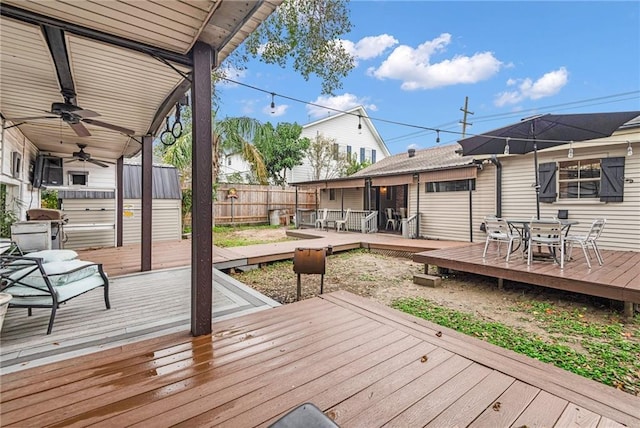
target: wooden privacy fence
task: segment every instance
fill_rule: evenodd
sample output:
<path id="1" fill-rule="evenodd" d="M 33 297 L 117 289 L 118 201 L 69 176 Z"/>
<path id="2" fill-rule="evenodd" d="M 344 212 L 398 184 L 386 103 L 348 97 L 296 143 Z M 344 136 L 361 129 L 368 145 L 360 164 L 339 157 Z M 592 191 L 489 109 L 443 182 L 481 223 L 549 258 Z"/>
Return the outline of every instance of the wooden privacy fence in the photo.
<path id="1" fill-rule="evenodd" d="M 295 212 L 296 206 L 296 187 L 269 186 L 240 184 L 220 184 L 217 193 L 217 199 L 214 203 L 214 210 L 215 224 L 228 224 L 269 223 L 274 215 L 280 217 L 288 222 Z M 316 208 L 316 190 L 306 190 L 298 189 L 298 208 Z"/>

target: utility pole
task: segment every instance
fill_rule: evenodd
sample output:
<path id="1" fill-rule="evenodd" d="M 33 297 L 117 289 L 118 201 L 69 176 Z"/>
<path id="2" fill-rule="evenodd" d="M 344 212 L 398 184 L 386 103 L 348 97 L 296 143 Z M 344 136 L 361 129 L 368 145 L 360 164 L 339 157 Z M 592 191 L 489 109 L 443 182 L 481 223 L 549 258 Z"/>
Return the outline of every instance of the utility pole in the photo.
<path id="1" fill-rule="evenodd" d="M 458 123 L 462 123 L 462 138 L 465 138 L 466 132 L 466 127 L 467 125 L 471 126 L 473 124 L 467 122 L 467 115 L 469 114 L 473 115 L 474 113 L 468 110 L 468 97 L 469 96 L 465 97 L 465 103 L 464 108 L 460 108 L 460 110 L 464 113 L 463 120 Z"/>

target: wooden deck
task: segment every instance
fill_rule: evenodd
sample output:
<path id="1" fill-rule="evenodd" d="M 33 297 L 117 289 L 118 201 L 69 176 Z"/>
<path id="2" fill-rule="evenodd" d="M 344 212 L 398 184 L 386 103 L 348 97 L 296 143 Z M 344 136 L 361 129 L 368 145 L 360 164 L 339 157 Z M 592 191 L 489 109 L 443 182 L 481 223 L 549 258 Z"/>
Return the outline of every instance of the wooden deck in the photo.
<path id="1" fill-rule="evenodd" d="M 341 233 L 310 229 L 288 230 L 287 235 L 298 239 L 289 241 L 230 248 L 213 247 L 213 264 L 216 269 L 227 269 L 282 260 L 292 259 L 295 249 L 300 247 L 317 248 L 332 246 L 335 252 L 346 251 L 357 248 L 364 248 L 400 251 L 413 253 L 435 249 L 450 248 L 468 244 L 459 242 L 409 239 L 387 234 L 366 234 L 347 232 Z M 103 264 L 105 271 L 111 277 L 140 272 L 141 245 L 127 245 L 122 247 L 115 247 L 78 251 L 79 258 Z M 191 266 L 191 239 L 178 241 L 155 242 L 152 247 L 152 270 Z"/>
<path id="2" fill-rule="evenodd" d="M 3 426 L 186 426 L 220 426 L 237 427 L 266 426 L 300 403 L 312 402 L 343 427 L 409 426 L 540 427 L 599 427 L 640 426 L 640 399 L 573 374 L 399 312 L 345 292 L 338 292 L 216 323 L 213 334 L 194 338 L 182 332 L 2 376 L 1 417 Z"/>
<path id="3" fill-rule="evenodd" d="M 70 301 L 58 310 L 52 334 L 45 335 L 50 313 L 50 309 L 34 309 L 32 317 L 27 317 L 26 309 L 10 308 L 6 315 L 0 340 L 0 365 L 2 374 L 104 349 L 121 346 L 125 344 L 178 331 L 190 331 L 190 290 L 191 268 L 179 268 L 169 270 L 123 276 L 110 280 L 110 291 L 111 309 L 106 311 L 101 289 L 84 294 Z M 214 321 L 271 308 L 279 304 L 236 280 L 216 270 L 214 274 L 212 314 Z"/>
<path id="4" fill-rule="evenodd" d="M 535 261 L 530 265 L 515 252 L 508 263 L 504 257 L 498 256 L 493 246 L 485 259 L 481 258 L 485 243 L 453 248 L 417 253 L 412 257 L 415 262 L 503 279 L 575 292 L 627 302 L 640 303 L 640 252 L 602 251 L 605 262 L 601 267 L 594 259 L 590 270 L 579 247 L 573 251 L 573 260 L 565 263 L 564 269 L 549 261 Z"/>

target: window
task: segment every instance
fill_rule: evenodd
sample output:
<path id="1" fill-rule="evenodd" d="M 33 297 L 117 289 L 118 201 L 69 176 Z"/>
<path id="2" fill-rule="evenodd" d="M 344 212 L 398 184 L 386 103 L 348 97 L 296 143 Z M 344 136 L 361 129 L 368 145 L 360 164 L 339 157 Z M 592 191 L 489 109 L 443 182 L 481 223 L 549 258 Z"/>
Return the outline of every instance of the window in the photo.
<path id="1" fill-rule="evenodd" d="M 372 149 L 371 154 L 371 163 L 376 163 L 376 150 L 374 149 Z"/>
<path id="2" fill-rule="evenodd" d="M 86 186 L 88 183 L 88 174 L 90 174 L 86 171 L 69 171 L 68 176 L 69 174 L 69 185 L 75 185 Z"/>
<path id="3" fill-rule="evenodd" d="M 539 165 L 540 191 L 540 202 L 553 203 L 558 199 L 571 200 L 590 200 L 597 199 L 601 202 L 623 202 L 624 186 L 624 157 L 612 157 L 608 158 L 579 160 L 573 161 L 544 163 Z"/>
<path id="4" fill-rule="evenodd" d="M 336 189 L 332 189 L 334 188 L 330 189 L 329 190 L 329 200 L 331 201 L 335 201 L 336 199 Z"/>
<path id="5" fill-rule="evenodd" d="M 425 193 L 445 192 L 462 191 L 469 191 L 469 183 L 471 180 L 471 190 L 475 190 L 475 179 L 469 180 L 465 179 L 463 180 L 448 181 L 438 182 L 429 182 L 425 183 Z"/>
<path id="6" fill-rule="evenodd" d="M 232 159 L 229 155 L 229 157 L 227 157 L 227 164 L 229 167 L 232 163 Z"/>
<path id="7" fill-rule="evenodd" d="M 336 143 L 335 142 L 332 146 L 332 151 L 333 159 L 337 161 L 339 158 L 339 145 Z"/>
<path id="8" fill-rule="evenodd" d="M 352 146 L 348 145 L 346 147 L 347 152 L 348 160 L 351 160 L 352 148 Z"/>
<path id="9" fill-rule="evenodd" d="M 599 198 L 600 194 L 600 184 L 601 174 L 600 159 L 589 159 L 585 160 L 569 161 L 559 163 L 558 179 L 559 195 L 559 199 L 592 199 Z"/>
<path id="10" fill-rule="evenodd" d="M 360 148 L 360 162 L 364 162 L 365 160 L 365 148 Z"/>

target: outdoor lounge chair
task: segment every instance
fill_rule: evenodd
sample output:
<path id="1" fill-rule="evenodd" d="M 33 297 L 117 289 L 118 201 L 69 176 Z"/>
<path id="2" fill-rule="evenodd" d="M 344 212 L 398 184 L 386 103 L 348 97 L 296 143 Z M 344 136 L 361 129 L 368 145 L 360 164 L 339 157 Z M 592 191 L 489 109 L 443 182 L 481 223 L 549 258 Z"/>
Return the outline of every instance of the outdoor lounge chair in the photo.
<path id="1" fill-rule="evenodd" d="M 98 287 L 104 287 L 104 297 L 106 308 L 110 309 L 108 290 L 108 278 L 104 272 L 101 264 L 76 259 L 77 255 L 73 250 L 45 250 L 22 256 L 2 255 L 0 259 L 0 292 L 5 292 L 12 296 L 9 307 L 28 308 L 28 315 L 31 316 L 33 308 L 51 308 L 51 314 L 48 325 L 47 334 L 51 333 L 57 309 L 62 304 L 78 296 Z"/>
<path id="2" fill-rule="evenodd" d="M 328 213 L 328 209 L 325 207 L 322 211 L 322 217 L 316 219 L 315 222 L 315 227 L 321 229 L 326 228 L 327 224 Z"/>
<path id="3" fill-rule="evenodd" d="M 351 210 L 349 207 L 346 212 L 344 218 L 340 220 L 336 220 L 336 231 L 338 231 L 339 232 L 343 228 L 346 232 L 348 229 L 348 221 L 350 214 Z"/>
<path id="4" fill-rule="evenodd" d="M 507 250 L 506 261 L 508 262 L 512 251 L 514 242 L 522 243 L 522 239 L 519 233 L 513 230 L 505 219 L 493 217 L 485 217 L 484 221 L 487 235 L 483 255 L 482 257 L 485 258 L 489 246 L 491 242 L 496 242 L 497 244 L 498 255 L 500 255 L 500 244 L 503 242 L 507 243 Z"/>
<path id="5" fill-rule="evenodd" d="M 606 219 L 597 219 L 594 220 L 588 233 L 582 235 L 574 234 L 570 234 L 565 237 L 565 242 L 568 246 L 568 258 L 571 258 L 572 249 L 574 244 L 580 245 L 583 251 L 589 269 L 591 268 L 590 257 L 588 249 L 589 244 L 593 249 L 599 265 L 603 265 L 603 259 L 596 242 L 601 234 L 606 223 Z"/>

